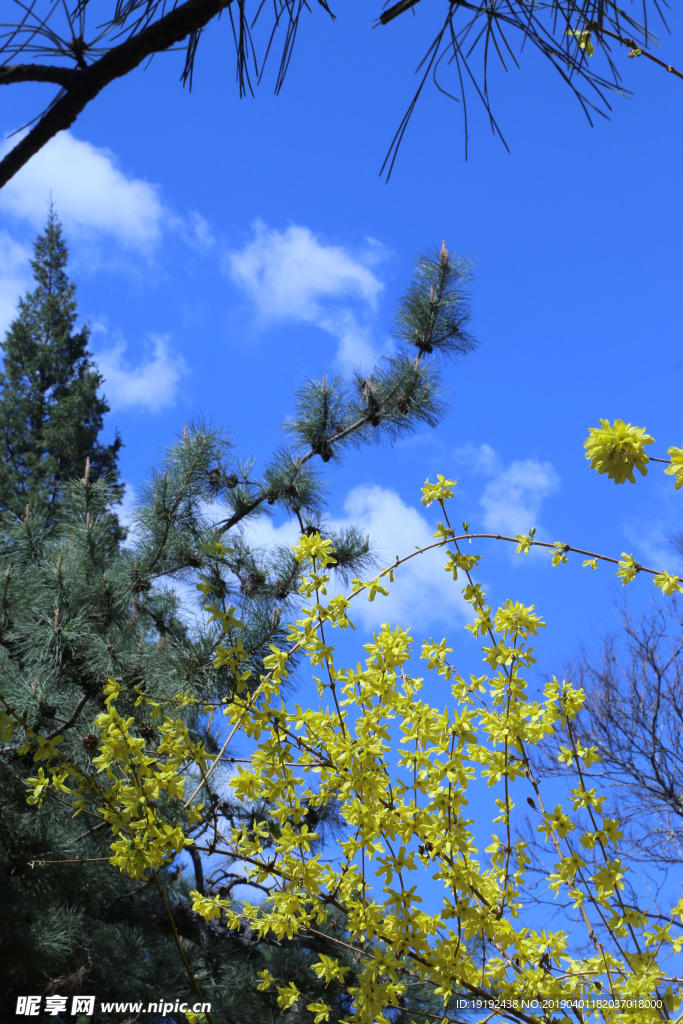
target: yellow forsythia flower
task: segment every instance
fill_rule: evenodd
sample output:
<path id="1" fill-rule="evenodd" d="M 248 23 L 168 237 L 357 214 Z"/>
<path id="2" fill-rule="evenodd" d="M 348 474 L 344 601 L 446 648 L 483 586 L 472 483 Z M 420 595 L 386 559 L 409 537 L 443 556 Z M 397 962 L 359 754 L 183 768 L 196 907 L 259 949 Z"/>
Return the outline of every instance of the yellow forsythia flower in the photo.
<path id="1" fill-rule="evenodd" d="M 278 994 L 277 999 L 278 1004 L 283 1010 L 287 1010 L 295 1004 L 299 998 L 300 993 L 294 983 L 290 981 L 287 987 L 278 986 L 277 989 Z"/>
<path id="2" fill-rule="evenodd" d="M 636 576 L 641 567 L 634 559 L 633 556 L 626 553 L 622 553 L 622 560 L 618 561 L 617 577 L 622 578 L 622 584 L 625 585 L 631 582 Z"/>
<path id="3" fill-rule="evenodd" d="M 429 507 L 435 500 L 440 501 L 452 497 L 454 488 L 457 482 L 453 480 L 446 479 L 443 475 L 437 474 L 437 483 L 433 484 L 426 480 L 422 490 L 422 504 Z"/>
<path id="4" fill-rule="evenodd" d="M 320 1002 L 308 1004 L 307 1009 L 315 1014 L 314 1020 L 314 1024 L 322 1024 L 323 1021 L 329 1021 L 330 1009 L 324 1002 L 318 1001 Z"/>
<path id="5" fill-rule="evenodd" d="M 637 468 L 642 475 L 647 475 L 646 465 L 650 459 L 644 450 L 645 446 L 654 443 L 654 439 L 645 433 L 645 429 L 627 424 L 622 420 L 616 419 L 613 425 L 606 419 L 600 419 L 601 428 L 590 428 L 589 435 L 583 445 L 587 449 L 586 458 L 591 460 L 591 468 L 597 469 L 598 473 L 605 473 L 617 483 L 623 483 L 627 479 L 634 484 L 633 468 Z"/>
<path id="6" fill-rule="evenodd" d="M 336 560 L 331 553 L 333 549 L 333 543 L 331 539 L 322 539 L 319 533 L 316 533 L 311 536 L 302 535 L 297 545 L 293 546 L 293 550 L 297 561 L 301 563 L 307 560 L 317 559 L 320 565 L 325 566 L 332 564 L 336 564 Z"/>
<path id="7" fill-rule="evenodd" d="M 672 446 L 668 450 L 668 454 L 671 460 L 671 465 L 664 470 L 665 474 L 676 476 L 675 490 L 677 490 L 683 487 L 683 449 L 676 448 Z"/>
<path id="8" fill-rule="evenodd" d="M 670 596 L 677 592 L 683 592 L 683 588 L 680 584 L 681 582 L 679 577 L 670 574 L 664 571 L 654 577 L 654 582 L 657 587 L 661 589 L 666 596 Z"/>
<path id="9" fill-rule="evenodd" d="M 45 776 L 44 770 L 40 768 L 37 777 L 29 777 L 26 781 L 27 787 L 32 789 L 31 795 L 28 796 L 27 801 L 31 805 L 36 804 L 41 807 L 44 794 L 48 789 L 50 785 L 50 778 Z"/>
<path id="10" fill-rule="evenodd" d="M 581 50 L 585 51 L 586 55 L 591 58 L 594 54 L 594 45 L 591 40 L 591 32 L 588 30 L 567 30 L 565 34 L 577 37 L 578 44 Z"/>

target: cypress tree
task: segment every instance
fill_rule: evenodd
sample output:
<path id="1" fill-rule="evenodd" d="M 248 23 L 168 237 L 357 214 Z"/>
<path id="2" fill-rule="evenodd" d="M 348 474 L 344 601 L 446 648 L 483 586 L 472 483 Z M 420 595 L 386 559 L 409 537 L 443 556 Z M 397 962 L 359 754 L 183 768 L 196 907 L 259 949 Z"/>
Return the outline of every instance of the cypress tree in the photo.
<path id="1" fill-rule="evenodd" d="M 117 432 L 114 442 L 106 446 L 98 440 L 109 405 L 97 394 L 103 381 L 88 351 L 90 326 L 76 328 L 77 314 L 76 290 L 66 273 L 68 254 L 60 223 L 51 205 L 44 232 L 36 238 L 31 262 L 36 288 L 19 301 L 17 316 L 6 333 L 0 380 L 0 508 L 19 512 L 31 498 L 52 507 L 66 481 L 82 474 L 86 459 L 90 458 L 90 473 L 93 481 L 109 473 L 122 496 L 122 488 L 118 481 L 117 459 L 122 442 Z"/>
<path id="2" fill-rule="evenodd" d="M 336 1002 L 333 1024 L 349 1014 L 348 997 L 313 981 L 305 964 L 322 953 L 338 955 L 338 946 L 326 942 L 325 928 L 345 934 L 342 920 L 278 943 L 203 920 L 190 909 L 190 889 L 236 901 L 245 876 L 239 861 L 206 859 L 195 850 L 158 873 L 173 925 L 150 877 L 135 883 L 108 863 L 113 837 L 89 804 L 76 817 L 64 794 L 52 788 L 41 804 L 26 802 L 26 780 L 40 771 L 41 759 L 36 737 L 60 738 L 60 753 L 89 773 L 98 749 L 97 716 L 105 707 L 107 679 L 113 678 L 120 689 L 117 705 L 151 755 L 163 740 L 153 705 L 169 709 L 194 742 L 216 754 L 223 738 L 201 713 L 205 703 L 229 700 L 251 670 L 246 686 L 257 685 L 272 644 L 286 647 L 287 625 L 299 603 L 300 568 L 288 546 L 260 550 L 249 543 L 248 522 L 275 509 L 294 518 L 302 532 L 318 531 L 333 542 L 336 572 L 343 578 L 362 572 L 372 558 L 367 539 L 356 528 L 332 531 L 326 520 L 321 466 L 343 457 L 349 448 L 412 432 L 422 423 L 437 425 L 443 410 L 438 358 L 470 351 L 475 344 L 467 332 L 467 265 L 452 259 L 445 249 L 418 262 L 416 279 L 397 311 L 398 351 L 368 375 L 306 381 L 295 399 L 296 415 L 286 423 L 292 444 L 278 449 L 260 473 L 253 459 L 241 460 L 220 432 L 199 422 L 187 425 L 153 474 L 134 512 L 130 543 L 124 548 L 110 525 L 117 487 L 106 473 L 97 481 L 86 462 L 53 498 L 46 489 L 21 512 L 7 511 L 0 522 L 0 896 L 4 983 L 0 998 L 0 1016 L 10 1018 L 20 994 L 96 994 L 100 1000 L 194 1002 L 173 933 L 175 928 L 218 1024 L 277 1024 L 285 1018 L 272 993 L 258 989 L 263 969 L 285 982 L 308 978 L 303 1005 L 285 1016 L 293 1024 L 311 1024 L 314 1016 L 304 1007 L 322 997 Z M 218 818 L 226 831 L 270 816 L 260 801 L 235 801 L 229 785 L 230 749 L 197 806 L 183 809 L 179 796 L 158 803 L 169 824 L 177 818 L 200 845 Z M 201 583 L 201 605 L 232 603 L 240 620 L 234 626 L 247 659 L 235 667 L 216 655 L 223 636 L 222 624 L 199 616 L 190 624 L 179 599 L 179 587 Z M 416 984 L 394 1024 L 410 1020 L 410 1010 L 432 1012 L 433 997 Z M 324 839 L 336 822 L 314 818 L 310 807 L 304 817 Z M 119 1024 L 122 1015 L 99 1013 L 93 1020 Z M 352 979 L 357 955 L 349 945 L 348 964 Z M 187 776 L 182 784 L 188 797 L 196 781 Z M 165 1024 L 185 1021 L 183 1014 L 170 1014 Z M 208 520 L 207 508 L 225 510 Z"/>

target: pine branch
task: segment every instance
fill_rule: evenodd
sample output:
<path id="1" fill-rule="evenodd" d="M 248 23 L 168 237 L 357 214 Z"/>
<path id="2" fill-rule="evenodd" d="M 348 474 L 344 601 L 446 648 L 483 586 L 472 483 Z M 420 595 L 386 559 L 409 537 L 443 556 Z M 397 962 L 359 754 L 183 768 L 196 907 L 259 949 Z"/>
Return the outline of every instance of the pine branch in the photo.
<path id="1" fill-rule="evenodd" d="M 78 72 L 74 69 L 51 65 L 25 64 L 23 65 L 7 65 L 0 67 L 0 85 L 9 85 L 18 83 L 33 82 L 50 83 L 59 85 L 64 89 L 74 88 L 78 80 Z"/>
<path id="2" fill-rule="evenodd" d="M 229 6 L 232 0 L 187 0 L 155 22 L 110 50 L 92 64 L 70 72 L 76 77 L 64 85 L 64 93 L 51 105 L 32 129 L 0 162 L 0 188 L 4 186 L 45 144 L 59 132 L 69 128 L 88 104 L 110 83 L 132 71 L 153 54 L 166 50 L 191 35 L 200 32 L 212 19 Z M 37 69 L 34 81 L 50 80 L 40 77 Z M 27 76 L 21 81 L 31 81 Z"/>

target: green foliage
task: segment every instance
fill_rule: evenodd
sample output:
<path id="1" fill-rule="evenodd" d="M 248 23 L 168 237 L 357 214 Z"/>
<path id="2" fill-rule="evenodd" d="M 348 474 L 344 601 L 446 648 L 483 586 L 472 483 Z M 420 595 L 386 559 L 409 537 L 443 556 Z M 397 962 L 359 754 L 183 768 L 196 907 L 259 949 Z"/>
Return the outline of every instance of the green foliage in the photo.
<path id="1" fill-rule="evenodd" d="M 87 347 L 91 331 L 87 325 L 76 331 L 77 309 L 74 286 L 66 276 L 68 253 L 55 212 L 51 208 L 44 233 L 36 237 L 32 265 L 36 288 L 19 301 L 19 310 L 5 337 L 3 366 L 0 372 L 0 443 L 2 458 L 0 473 L 0 508 L 19 512 L 30 498 L 53 505 L 67 480 L 83 475 L 87 459 L 93 481 L 108 473 L 118 487 L 119 497 L 124 492 L 118 481 L 117 460 L 122 441 L 117 435 L 113 443 L 107 446 L 97 441 L 109 406 L 97 393 L 103 381 L 93 364 Z"/>
<path id="2" fill-rule="evenodd" d="M 413 281 L 395 313 L 394 335 L 399 344 L 399 353 L 386 358 L 369 375 L 355 374 L 351 388 L 340 376 L 307 381 L 297 395 L 296 416 L 285 428 L 309 453 L 319 455 L 323 462 L 338 458 L 347 448 L 382 438 L 393 440 L 414 430 L 421 422 L 435 427 L 443 414 L 443 386 L 436 359 L 467 354 L 476 348 L 476 342 L 467 329 L 470 320 L 469 297 L 471 261 L 461 258 L 452 259 L 444 244 L 439 253 L 421 256 L 417 261 Z"/>
<path id="3" fill-rule="evenodd" d="M 474 349 L 476 343 L 467 329 L 470 317 L 468 287 L 471 279 L 472 263 L 467 257 L 452 260 L 444 242 L 440 251 L 422 256 L 417 261 L 415 278 L 397 310 L 395 334 L 408 350 L 414 349 L 420 357 L 436 351 L 449 356 L 464 354 Z"/>
<path id="4" fill-rule="evenodd" d="M 235 891 L 243 884 L 262 890 L 234 857 L 207 863 L 201 842 L 213 826 L 250 831 L 263 819 L 271 822 L 273 837 L 281 826 L 266 801 L 236 801 L 225 780 L 235 761 L 215 716 L 236 699 L 251 699 L 274 654 L 285 642 L 303 568 L 289 547 L 264 549 L 250 545 L 247 527 L 257 517 L 278 511 L 295 517 L 304 541 L 320 535 L 342 581 L 366 569 L 372 560 L 369 540 L 353 527 L 336 532 L 325 525 L 325 488 L 317 467 L 355 444 L 367 444 L 438 419 L 436 353 L 387 362 L 371 376 L 381 394 L 375 407 L 357 386 L 335 381 L 327 398 L 325 379 L 299 398 L 298 415 L 304 426 L 294 431 L 295 445 L 279 448 L 260 475 L 254 460 L 236 458 L 232 442 L 218 430 L 200 421 L 188 423 L 151 476 L 134 511 L 125 548 L 112 509 L 120 492 L 111 475 L 88 469 L 82 477 L 32 495 L 25 509 L 6 511 L 0 529 L 0 773 L 5 799 L 0 816 L 0 839 L 4 872 L 0 877 L 0 897 L 11 911 L 0 924 L 6 982 L 2 1012 L 9 1014 L 18 993 L 88 989 L 103 999 L 186 999 L 189 985 L 169 920 L 186 943 L 195 978 L 215 1007 L 215 1020 L 280 1021 L 284 1009 L 276 995 L 259 987 L 263 969 L 286 985 L 305 975 L 308 1004 L 320 1001 L 326 985 L 308 969 L 316 952 L 330 952 L 329 930 L 345 934 L 341 920 L 280 943 L 200 917 L 189 906 L 189 889 L 240 910 Z M 338 826 L 333 802 L 324 810 L 305 805 L 292 827 L 316 829 L 322 844 Z M 178 594 L 197 585 L 211 616 L 192 615 Z M 144 799 L 108 764 L 105 746 L 138 779 Z M 338 985 L 324 995 L 336 1002 L 331 1020 L 340 1019 L 351 1004 Z M 75 772 L 80 803 L 70 806 L 68 772 Z M 349 977 L 355 977 L 360 953 L 348 952 Z M 288 660 L 290 687 L 296 681 L 297 655 Z M 416 986 L 416 1004 L 427 1006 L 431 997 Z M 298 1018 L 309 1024 L 315 1015 L 302 1007 Z M 190 857 L 193 883 L 182 880 Z M 208 779 L 205 766 L 215 758 L 216 770 Z M 191 834 L 195 845 L 178 860 Z M 57 753 L 68 774 L 51 763 Z M 111 828 L 117 852 L 111 864 Z"/>

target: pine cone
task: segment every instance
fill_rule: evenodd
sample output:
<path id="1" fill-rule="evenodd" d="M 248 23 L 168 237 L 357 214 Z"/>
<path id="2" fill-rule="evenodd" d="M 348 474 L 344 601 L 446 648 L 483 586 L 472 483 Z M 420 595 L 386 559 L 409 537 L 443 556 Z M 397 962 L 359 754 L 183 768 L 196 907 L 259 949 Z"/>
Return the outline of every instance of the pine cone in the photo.
<path id="1" fill-rule="evenodd" d="M 226 477 L 226 484 L 229 489 L 233 489 L 237 486 L 238 482 L 238 477 L 233 473 Z"/>
<path id="2" fill-rule="evenodd" d="M 327 441 L 323 441 L 317 448 L 317 452 L 320 456 L 323 462 L 329 462 L 332 458 L 334 453 L 331 445 Z"/>
<path id="3" fill-rule="evenodd" d="M 99 742 L 98 737 L 92 734 L 88 734 L 83 738 L 82 743 L 86 750 L 93 750 L 97 749 Z"/>
<path id="4" fill-rule="evenodd" d="M 151 721 L 147 720 L 139 723 L 138 728 L 140 734 L 145 740 L 150 740 L 154 737 L 155 731 L 154 725 Z"/>
<path id="5" fill-rule="evenodd" d="M 152 589 L 152 584 L 150 580 L 144 577 L 136 575 L 131 588 L 134 593 L 140 593 L 147 592 Z"/>
<path id="6" fill-rule="evenodd" d="M 51 719 L 55 717 L 57 710 L 56 706 L 49 704 L 42 704 L 40 709 L 42 717 L 47 719 Z"/>
<path id="7" fill-rule="evenodd" d="M 246 596 L 250 596 L 266 583 L 266 579 L 265 575 L 259 572 L 250 572 L 248 576 L 243 580 L 240 590 Z"/>

